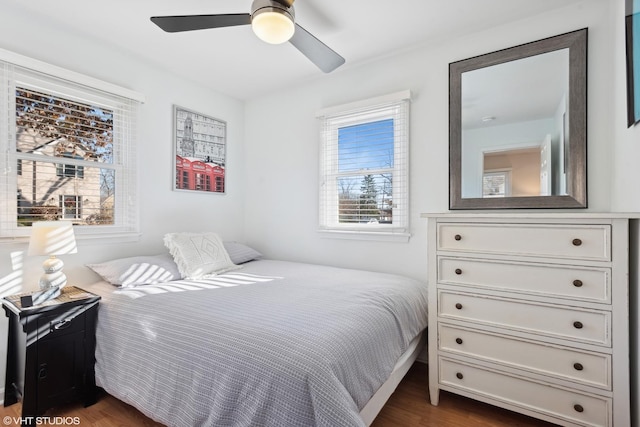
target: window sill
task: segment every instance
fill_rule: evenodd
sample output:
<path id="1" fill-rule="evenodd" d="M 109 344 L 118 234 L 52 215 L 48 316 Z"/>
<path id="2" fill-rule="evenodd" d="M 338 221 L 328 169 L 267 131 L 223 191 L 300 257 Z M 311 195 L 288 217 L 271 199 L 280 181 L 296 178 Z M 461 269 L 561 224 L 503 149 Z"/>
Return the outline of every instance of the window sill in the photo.
<path id="1" fill-rule="evenodd" d="M 99 233 L 89 233 L 85 234 L 77 233 L 75 238 L 80 241 L 84 241 L 91 244 L 96 243 L 122 243 L 135 242 L 139 241 L 142 234 L 141 232 L 112 232 L 103 234 Z"/>
<path id="2" fill-rule="evenodd" d="M 113 232 L 109 233 L 75 233 L 75 237 L 76 241 L 86 242 L 90 244 L 98 243 L 103 244 L 136 242 L 140 240 L 142 233 L 138 232 Z M 27 235 L 26 236 L 0 237 L 0 244 L 13 243 L 28 243 L 31 236 Z"/>
<path id="3" fill-rule="evenodd" d="M 409 241 L 411 234 L 404 232 L 371 231 L 343 230 L 332 230 L 322 229 L 317 231 L 325 238 L 352 240 L 377 241 L 396 242 L 405 243 Z"/>

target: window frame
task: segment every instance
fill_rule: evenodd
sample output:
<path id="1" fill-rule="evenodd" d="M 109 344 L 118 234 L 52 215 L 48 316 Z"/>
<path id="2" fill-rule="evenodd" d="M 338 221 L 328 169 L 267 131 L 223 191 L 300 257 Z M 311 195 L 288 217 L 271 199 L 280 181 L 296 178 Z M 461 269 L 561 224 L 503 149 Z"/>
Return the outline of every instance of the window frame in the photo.
<path id="1" fill-rule="evenodd" d="M 35 88 L 60 97 L 68 96 L 101 106 L 105 106 L 114 111 L 114 143 L 113 164 L 62 158 L 45 159 L 57 168 L 62 165 L 63 170 L 71 165 L 75 169 L 76 177 L 80 168 L 84 176 L 87 167 L 114 169 L 116 176 L 116 210 L 127 212 L 123 215 L 114 215 L 114 225 L 96 225 L 90 224 L 74 227 L 77 239 L 99 239 L 106 242 L 117 242 L 136 241 L 140 238 L 139 208 L 137 200 L 136 144 L 137 138 L 137 124 L 139 105 L 144 102 L 144 96 L 128 89 L 5 50 L 0 49 L 0 115 L 0 161 L 7 172 L 0 179 L 0 198 L 5 206 L 0 212 L 0 242 L 26 241 L 31 232 L 31 226 L 18 226 L 16 193 L 17 189 L 18 159 L 24 160 L 30 154 L 20 155 L 16 150 L 15 96 L 17 87 Z M 121 121 L 122 113 L 126 119 Z"/>
<path id="2" fill-rule="evenodd" d="M 321 121 L 320 146 L 319 212 L 318 230 L 324 237 L 365 240 L 399 241 L 404 242 L 409 241 L 409 141 L 410 103 L 411 95 L 408 90 L 362 101 L 324 109 L 315 115 Z M 346 176 L 355 176 L 371 174 L 377 175 L 384 173 L 392 173 L 393 224 L 371 223 L 339 223 L 339 191 L 337 179 Z M 363 169 L 339 172 L 338 132 L 340 128 L 364 124 L 393 118 L 394 124 L 394 163 L 392 167 L 372 170 Z"/>

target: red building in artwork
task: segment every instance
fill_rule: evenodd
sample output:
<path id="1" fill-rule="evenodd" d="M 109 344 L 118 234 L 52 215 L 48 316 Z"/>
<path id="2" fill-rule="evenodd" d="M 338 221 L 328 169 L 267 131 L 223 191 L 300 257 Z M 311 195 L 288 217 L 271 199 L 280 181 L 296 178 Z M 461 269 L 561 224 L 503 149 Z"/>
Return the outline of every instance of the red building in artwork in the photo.
<path id="1" fill-rule="evenodd" d="M 193 190 L 223 193 L 225 192 L 225 168 L 217 164 L 205 162 L 197 158 L 177 156 L 176 157 L 176 189 Z"/>

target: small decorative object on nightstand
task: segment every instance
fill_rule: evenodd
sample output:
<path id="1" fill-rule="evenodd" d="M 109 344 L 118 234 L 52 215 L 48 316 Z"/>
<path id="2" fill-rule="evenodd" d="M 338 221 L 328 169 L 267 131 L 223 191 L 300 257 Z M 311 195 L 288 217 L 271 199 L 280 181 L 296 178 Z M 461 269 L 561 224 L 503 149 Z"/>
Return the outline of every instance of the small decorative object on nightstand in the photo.
<path id="1" fill-rule="evenodd" d="M 2 298 L 2 304 L 9 321 L 4 407 L 22 400 L 22 410 L 23 424 L 56 405 L 82 399 L 87 407 L 96 401 L 96 390 L 94 374 L 95 354 L 95 335 L 96 317 L 100 296 L 96 295 L 73 286 L 68 286 L 62 289 L 59 296 L 36 305 L 26 307 L 21 303 L 31 294 L 18 294 Z"/>

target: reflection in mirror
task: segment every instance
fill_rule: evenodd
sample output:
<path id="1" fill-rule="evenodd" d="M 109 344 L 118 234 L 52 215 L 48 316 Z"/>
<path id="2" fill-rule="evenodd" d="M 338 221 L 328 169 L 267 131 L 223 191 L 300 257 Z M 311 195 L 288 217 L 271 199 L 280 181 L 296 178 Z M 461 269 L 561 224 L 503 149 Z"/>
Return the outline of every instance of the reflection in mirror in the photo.
<path id="1" fill-rule="evenodd" d="M 451 208 L 501 208 L 586 207 L 586 29 L 450 64 L 450 158 Z"/>
<path id="2" fill-rule="evenodd" d="M 483 169 L 481 178 L 483 185 L 481 197 L 519 197 L 543 195 L 549 194 L 547 185 L 551 181 L 543 178 L 541 163 L 541 151 L 540 147 L 520 148 L 508 150 L 502 150 L 491 152 L 483 152 Z"/>
<path id="3" fill-rule="evenodd" d="M 484 197 L 481 186 L 483 175 L 489 167 L 482 162 L 487 160 L 488 153 L 495 158 L 498 154 L 526 150 L 527 155 L 504 157 L 504 168 L 515 167 L 512 184 L 515 190 L 522 187 L 523 191 L 515 191 L 504 196 L 519 197 L 558 194 L 566 194 L 565 175 L 560 167 L 564 153 L 563 143 L 565 139 L 563 122 L 567 109 L 569 52 L 567 49 L 546 53 L 519 60 L 462 73 L 462 198 Z M 549 185 L 532 185 L 532 173 L 537 176 L 538 181 L 544 179 Z M 517 162 L 510 166 L 509 159 Z M 496 94 L 508 94 L 508 96 L 496 96 Z M 549 162 L 542 158 L 550 157 Z"/>

